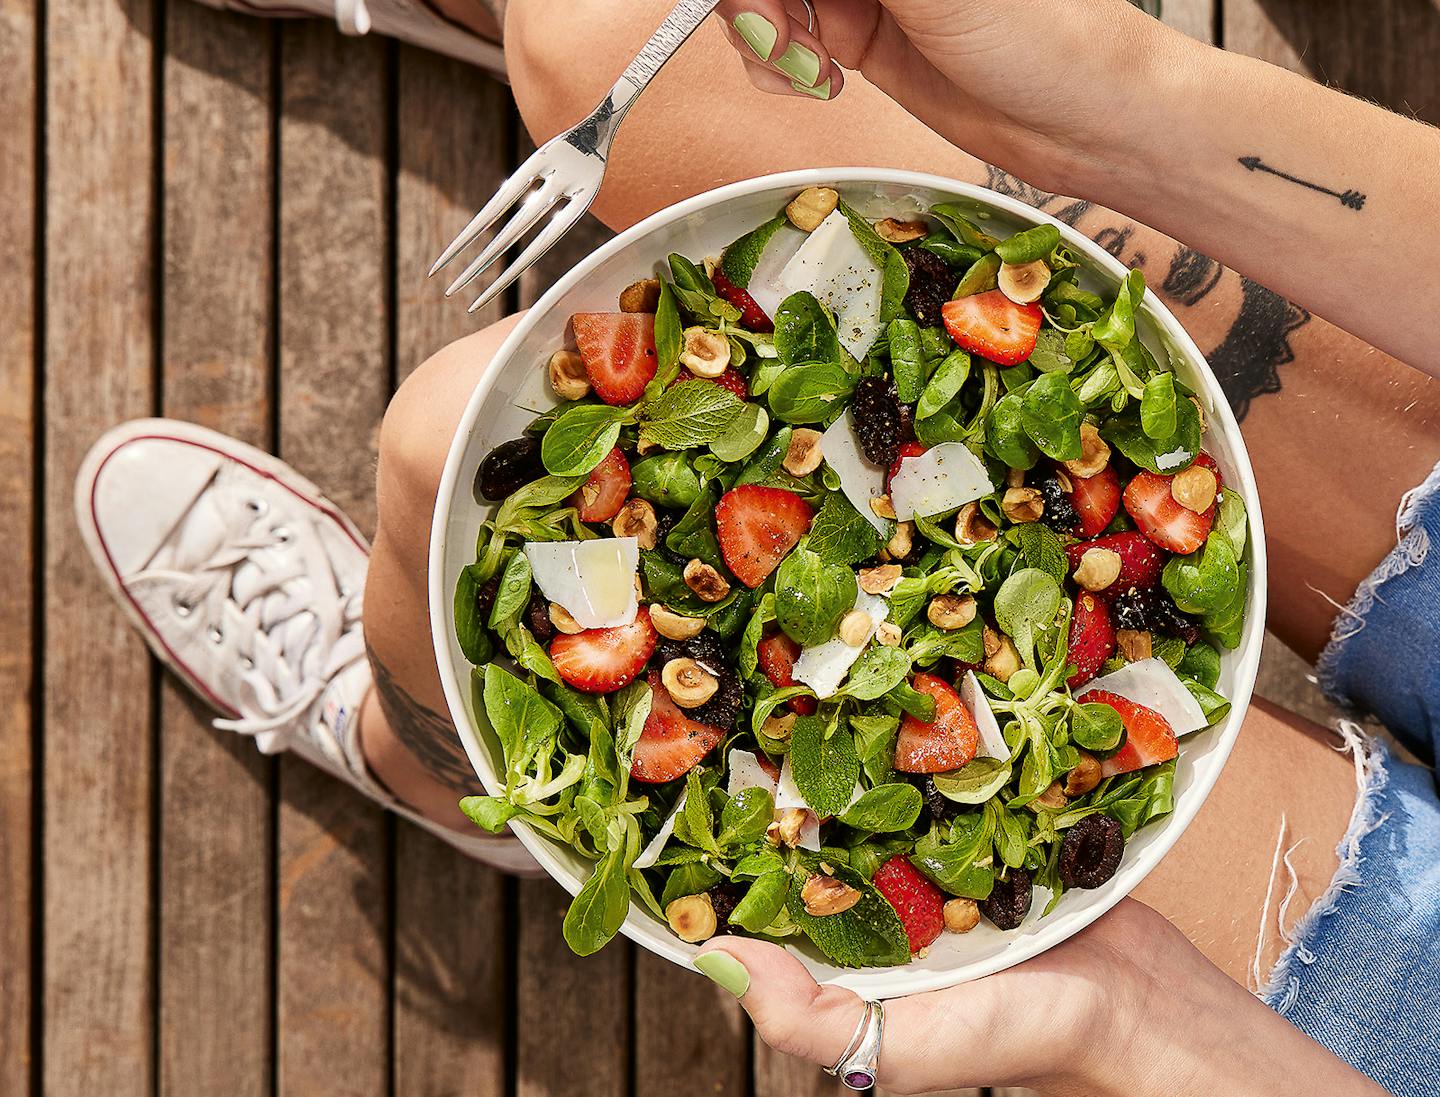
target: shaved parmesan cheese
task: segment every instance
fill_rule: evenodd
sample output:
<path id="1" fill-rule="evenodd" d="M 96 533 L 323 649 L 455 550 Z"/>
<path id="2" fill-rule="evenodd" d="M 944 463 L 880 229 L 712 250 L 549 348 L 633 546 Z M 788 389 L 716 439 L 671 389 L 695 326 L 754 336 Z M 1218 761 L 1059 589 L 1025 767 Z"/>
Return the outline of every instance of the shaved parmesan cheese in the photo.
<path id="1" fill-rule="evenodd" d="M 1010 750 L 1002 734 L 997 720 L 974 672 L 967 671 L 961 683 L 961 700 L 974 718 L 979 730 L 979 754 L 1003 761 L 1010 759 Z"/>
<path id="2" fill-rule="evenodd" d="M 1177 467 L 1185 462 L 1192 455 L 1183 447 L 1165 453 L 1157 455 L 1155 459 L 1156 467 L 1163 471 Z"/>
<path id="3" fill-rule="evenodd" d="M 639 869 L 647 869 L 654 866 L 664 847 L 673 833 L 678 815 L 683 809 L 686 800 L 687 792 L 682 792 L 660 829 L 633 863 L 633 867 Z"/>
<path id="4" fill-rule="evenodd" d="M 777 782 L 763 766 L 756 754 L 738 749 L 732 749 L 728 756 L 729 774 L 726 793 L 732 798 L 748 788 L 763 788 L 774 794 Z"/>
<path id="5" fill-rule="evenodd" d="M 639 562 L 639 546 L 635 536 L 580 541 L 528 542 L 524 547 L 536 584 L 547 599 L 562 605 L 584 629 L 627 626 L 635 620 L 638 608 L 635 580 Z"/>
<path id="6" fill-rule="evenodd" d="M 784 810 L 788 808 L 808 808 L 808 805 L 800 793 L 794 780 L 790 757 L 787 753 L 783 761 L 775 793 L 775 806 L 777 811 Z"/>
<path id="7" fill-rule="evenodd" d="M 934 446 L 921 455 L 904 458 L 896 475 L 891 479 L 890 492 L 897 519 L 908 520 L 918 515 L 927 517 L 956 510 L 964 504 L 991 494 L 994 489 L 984 464 L 963 442 L 947 442 Z"/>
<path id="8" fill-rule="evenodd" d="M 883 536 L 888 536 L 888 522 L 874 513 L 869 501 L 885 493 L 886 468 L 869 462 L 864 456 L 854 429 L 852 414 L 848 410 L 822 434 L 820 445 L 822 455 L 839 479 L 841 491 L 860 514 Z"/>
<path id="9" fill-rule="evenodd" d="M 807 809 L 805 820 L 801 828 L 798 840 L 798 847 L 808 850 L 817 852 L 821 849 L 820 834 L 820 820 L 814 811 Z"/>
<path id="10" fill-rule="evenodd" d="M 781 277 L 783 271 L 808 239 L 808 234 L 790 224 L 786 223 L 777 230 L 764 249 L 752 272 L 746 291 L 767 315 L 773 318 L 783 300 L 791 292 L 782 288 Z"/>
<path id="11" fill-rule="evenodd" d="M 794 666 L 793 673 L 795 680 L 808 686 L 820 698 L 827 698 L 835 694 L 844 678 L 875 634 L 879 626 L 888 617 L 889 605 L 884 598 L 858 591 L 854 608 L 863 611 L 870 617 L 871 626 L 862 644 L 852 647 L 837 637 L 820 645 L 803 649 Z"/>
<path id="12" fill-rule="evenodd" d="M 825 218 L 802 245 L 780 275 L 779 282 L 786 294 L 809 290 L 834 316 L 840 343 L 853 357 L 863 358 L 881 331 L 880 312 L 882 295 L 883 273 L 859 244 L 844 213 L 837 209 Z"/>
<path id="13" fill-rule="evenodd" d="M 1203 729 L 1208 723 L 1202 708 L 1188 689 L 1163 659 L 1153 657 L 1129 664 L 1086 685 L 1085 690 L 1095 689 L 1110 692 L 1156 711 L 1168 721 L 1177 736 Z"/>

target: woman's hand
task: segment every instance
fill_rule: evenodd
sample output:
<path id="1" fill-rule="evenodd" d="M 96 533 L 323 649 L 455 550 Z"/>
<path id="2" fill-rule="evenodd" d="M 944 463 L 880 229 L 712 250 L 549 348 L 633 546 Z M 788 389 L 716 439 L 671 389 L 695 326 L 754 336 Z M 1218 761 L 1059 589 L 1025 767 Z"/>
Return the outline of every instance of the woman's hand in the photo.
<path id="1" fill-rule="evenodd" d="M 1306 1091 L 1345 1095 L 1377 1095 L 1384 1091 L 1322 1049 L 1218 970 L 1165 919 L 1138 901 L 1126 899 L 1107 915 L 1062 944 L 1015 968 L 954 988 L 889 1001 L 877 1084 L 889 1091 L 908 1093 L 989 1085 L 1017 1085 L 1096 1097 L 1274 1094 L 1293 1091 L 1295 1077 L 1307 1078 Z M 721 937 L 707 943 L 699 965 L 712 978 L 737 994 L 767 1044 L 828 1068 L 838 1059 L 864 1011 L 860 999 L 851 991 L 817 985 L 797 959 L 775 945 L 740 937 Z M 724 952 L 731 960 L 702 959 Z"/>

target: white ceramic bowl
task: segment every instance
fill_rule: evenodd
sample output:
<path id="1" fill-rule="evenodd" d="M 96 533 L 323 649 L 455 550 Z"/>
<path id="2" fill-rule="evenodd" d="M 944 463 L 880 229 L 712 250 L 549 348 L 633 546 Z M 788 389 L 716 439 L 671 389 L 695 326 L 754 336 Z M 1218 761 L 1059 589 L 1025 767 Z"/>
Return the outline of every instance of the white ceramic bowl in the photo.
<path id="1" fill-rule="evenodd" d="M 496 445 L 520 434 L 535 412 L 556 402 L 545 384 L 543 364 L 565 341 L 568 318 L 578 311 L 613 311 L 620 289 L 660 269 L 671 251 L 696 259 L 717 254 L 733 239 L 775 215 L 797 191 L 812 185 L 835 185 L 847 201 L 871 217 L 909 213 L 946 200 L 969 206 L 1000 237 L 1039 223 L 1055 224 L 1083 266 L 1087 288 L 1114 290 L 1127 269 L 1083 234 L 1019 201 L 976 186 L 909 171 L 859 168 L 798 171 L 743 181 L 691 198 L 653 215 L 600 248 L 561 279 L 516 326 L 470 398 L 448 456 L 437 499 L 429 557 L 431 623 L 439 669 L 450 710 L 475 770 L 490 793 L 502 790 L 503 757 L 485 716 L 471 703 L 470 668 L 455 639 L 452 594 L 461 568 L 473 560 L 477 530 L 491 508 L 477 503 L 471 489 L 480 460 Z M 1017 931 L 1002 932 L 985 923 L 965 935 L 943 934 L 924 957 L 902 967 L 854 970 L 836 968 L 802 946 L 794 949 L 818 979 L 846 986 L 868 997 L 883 998 L 944 987 L 1002 970 L 1056 945 L 1098 918 L 1135 887 L 1179 838 L 1215 784 L 1240 728 L 1250 697 L 1259 661 L 1266 604 L 1264 539 L 1254 477 L 1237 425 L 1216 380 L 1192 340 L 1153 294 L 1146 292 L 1140 334 L 1160 361 L 1173 360 L 1206 407 L 1206 448 L 1220 464 L 1227 487 L 1240 491 L 1249 511 L 1250 600 L 1242 644 L 1223 656 L 1220 689 L 1234 704 L 1226 721 L 1181 742 L 1173 814 L 1140 830 L 1129 842 L 1119 871 L 1103 888 L 1067 892 L 1051 916 L 1039 919 L 1040 894 L 1028 919 Z M 516 834 L 543 867 L 574 895 L 590 872 L 590 862 L 518 823 Z M 682 942 L 638 905 L 633 905 L 622 930 L 630 939 L 684 967 L 698 950 Z"/>

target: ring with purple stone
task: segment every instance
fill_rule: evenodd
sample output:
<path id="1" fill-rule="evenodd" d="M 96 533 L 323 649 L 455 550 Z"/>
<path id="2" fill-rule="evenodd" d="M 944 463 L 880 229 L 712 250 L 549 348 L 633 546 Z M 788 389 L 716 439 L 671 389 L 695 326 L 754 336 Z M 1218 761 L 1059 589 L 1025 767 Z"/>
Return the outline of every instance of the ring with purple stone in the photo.
<path id="1" fill-rule="evenodd" d="M 833 1067 L 825 1068 L 826 1073 L 839 1078 L 847 1088 L 857 1091 L 864 1091 L 874 1086 L 884 1032 L 884 1008 L 880 1001 L 867 1001 L 865 1011 L 840 1058 Z"/>

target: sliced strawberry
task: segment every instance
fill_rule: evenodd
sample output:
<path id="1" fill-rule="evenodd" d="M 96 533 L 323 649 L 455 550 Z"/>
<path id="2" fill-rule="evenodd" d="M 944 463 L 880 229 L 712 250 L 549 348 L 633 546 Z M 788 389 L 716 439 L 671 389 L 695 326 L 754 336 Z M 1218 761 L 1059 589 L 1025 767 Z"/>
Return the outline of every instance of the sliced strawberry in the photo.
<path id="1" fill-rule="evenodd" d="M 999 289 L 949 301 L 942 306 L 942 320 L 952 339 L 962 348 L 1003 366 L 1014 365 L 1027 360 L 1035 348 L 1044 313 L 1038 304 L 1021 305 L 1010 301 Z"/>
<path id="2" fill-rule="evenodd" d="M 741 311 L 741 323 L 750 330 L 759 333 L 770 333 L 775 330 L 771 319 L 746 290 L 734 284 L 717 268 L 712 275 L 712 281 L 719 296 Z"/>
<path id="3" fill-rule="evenodd" d="M 932 944 L 940 935 L 944 928 L 944 894 L 927 878 L 917 870 L 904 855 L 896 855 L 884 863 L 875 873 L 872 882 L 898 914 L 909 940 L 910 952 L 916 953 Z"/>
<path id="4" fill-rule="evenodd" d="M 585 522 L 607 522 L 619 512 L 629 493 L 632 482 L 630 465 L 619 447 L 613 449 L 591 472 L 583 485 L 571 496 L 570 501 L 577 509 L 578 517 Z"/>
<path id="5" fill-rule="evenodd" d="M 651 671 L 647 678 L 652 692 L 652 708 L 633 751 L 631 773 L 633 779 L 649 783 L 659 783 L 674 780 L 686 774 L 724 738 L 724 729 L 692 719 L 676 705 L 664 687 L 659 672 Z"/>
<path id="6" fill-rule="evenodd" d="M 1118 554 L 1121 561 L 1121 569 L 1118 578 L 1108 587 L 1098 593 L 1100 597 L 1108 599 L 1132 589 L 1148 589 L 1154 587 L 1159 581 L 1167 556 L 1138 531 L 1129 530 L 1067 545 L 1066 549 L 1072 570 L 1078 567 L 1086 551 L 1094 548 L 1107 549 Z"/>
<path id="7" fill-rule="evenodd" d="M 748 384 L 744 375 L 730 365 L 720 376 L 710 379 L 714 383 L 736 395 L 739 399 L 744 400 L 748 397 Z"/>
<path id="8" fill-rule="evenodd" d="M 978 751 L 979 733 L 977 724 L 952 686 L 939 677 L 918 672 L 913 679 L 913 688 L 933 698 L 937 708 L 932 722 L 925 723 L 908 714 L 904 718 L 896 741 L 894 769 L 908 773 L 939 773 L 957 769 L 973 760 Z"/>
<path id="9" fill-rule="evenodd" d="M 1116 636 L 1106 604 L 1090 592 L 1081 592 L 1077 598 L 1070 626 L 1068 663 L 1077 669 L 1067 680 L 1068 686 L 1073 690 L 1093 678 L 1107 659 L 1115 652 Z"/>
<path id="10" fill-rule="evenodd" d="M 901 444 L 898 451 L 898 455 L 894 463 L 890 467 L 887 475 L 886 484 L 887 490 L 892 479 L 900 472 L 903 461 L 907 458 L 921 456 L 929 448 L 917 441 L 909 441 Z"/>
<path id="11" fill-rule="evenodd" d="M 1099 703 L 1107 705 L 1119 713 L 1126 730 L 1126 742 L 1114 755 L 1102 762 L 1102 775 L 1106 777 L 1127 773 L 1175 758 L 1178 753 L 1178 740 L 1168 720 L 1156 711 L 1113 693 L 1101 690 L 1090 690 L 1076 699 L 1080 703 Z"/>
<path id="12" fill-rule="evenodd" d="M 550 656 L 559 676 L 571 686 L 585 693 L 610 693 L 626 685 L 638 676 L 653 652 L 657 641 L 657 634 L 650 621 L 648 609 L 642 606 L 632 624 L 610 628 L 586 630 L 576 634 L 558 634 L 551 643 Z"/>
<path id="13" fill-rule="evenodd" d="M 734 488 L 720 499 L 715 511 L 716 530 L 725 563 L 739 579 L 752 589 L 761 585 L 764 581 L 809 530 L 814 510 L 799 496 L 783 489 L 750 484 Z"/>
<path id="14" fill-rule="evenodd" d="M 1094 537 L 1106 529 L 1119 511 L 1121 500 L 1121 489 L 1118 475 L 1112 465 L 1107 465 L 1101 472 L 1091 477 L 1069 477 L 1073 485 L 1069 497 L 1080 518 L 1079 535 L 1083 537 Z"/>
<path id="15" fill-rule="evenodd" d="M 782 631 L 778 630 L 762 638 L 757 647 L 758 663 L 760 669 L 777 689 L 787 688 L 797 684 L 792 672 L 801 650 L 798 643 Z M 788 702 L 790 709 L 800 715 L 812 715 L 817 709 L 817 699 L 809 696 L 796 696 Z"/>
<path id="16" fill-rule="evenodd" d="M 647 313 L 580 313 L 571 317 L 577 345 L 593 389 L 604 402 L 611 405 L 628 405 L 638 400 L 658 369 L 654 330 L 655 315 Z"/>
<path id="17" fill-rule="evenodd" d="M 760 767 L 773 782 L 778 782 L 781 771 L 781 766 L 776 763 L 766 754 L 762 752 L 756 756 L 757 763 Z"/>
<path id="18" fill-rule="evenodd" d="M 1141 470 L 1125 489 L 1123 498 L 1125 507 L 1141 532 L 1154 544 L 1177 554 L 1191 554 L 1203 544 L 1213 525 L 1216 509 L 1214 502 L 1204 513 L 1195 513 L 1174 500 L 1171 489 L 1173 477 Z"/>

